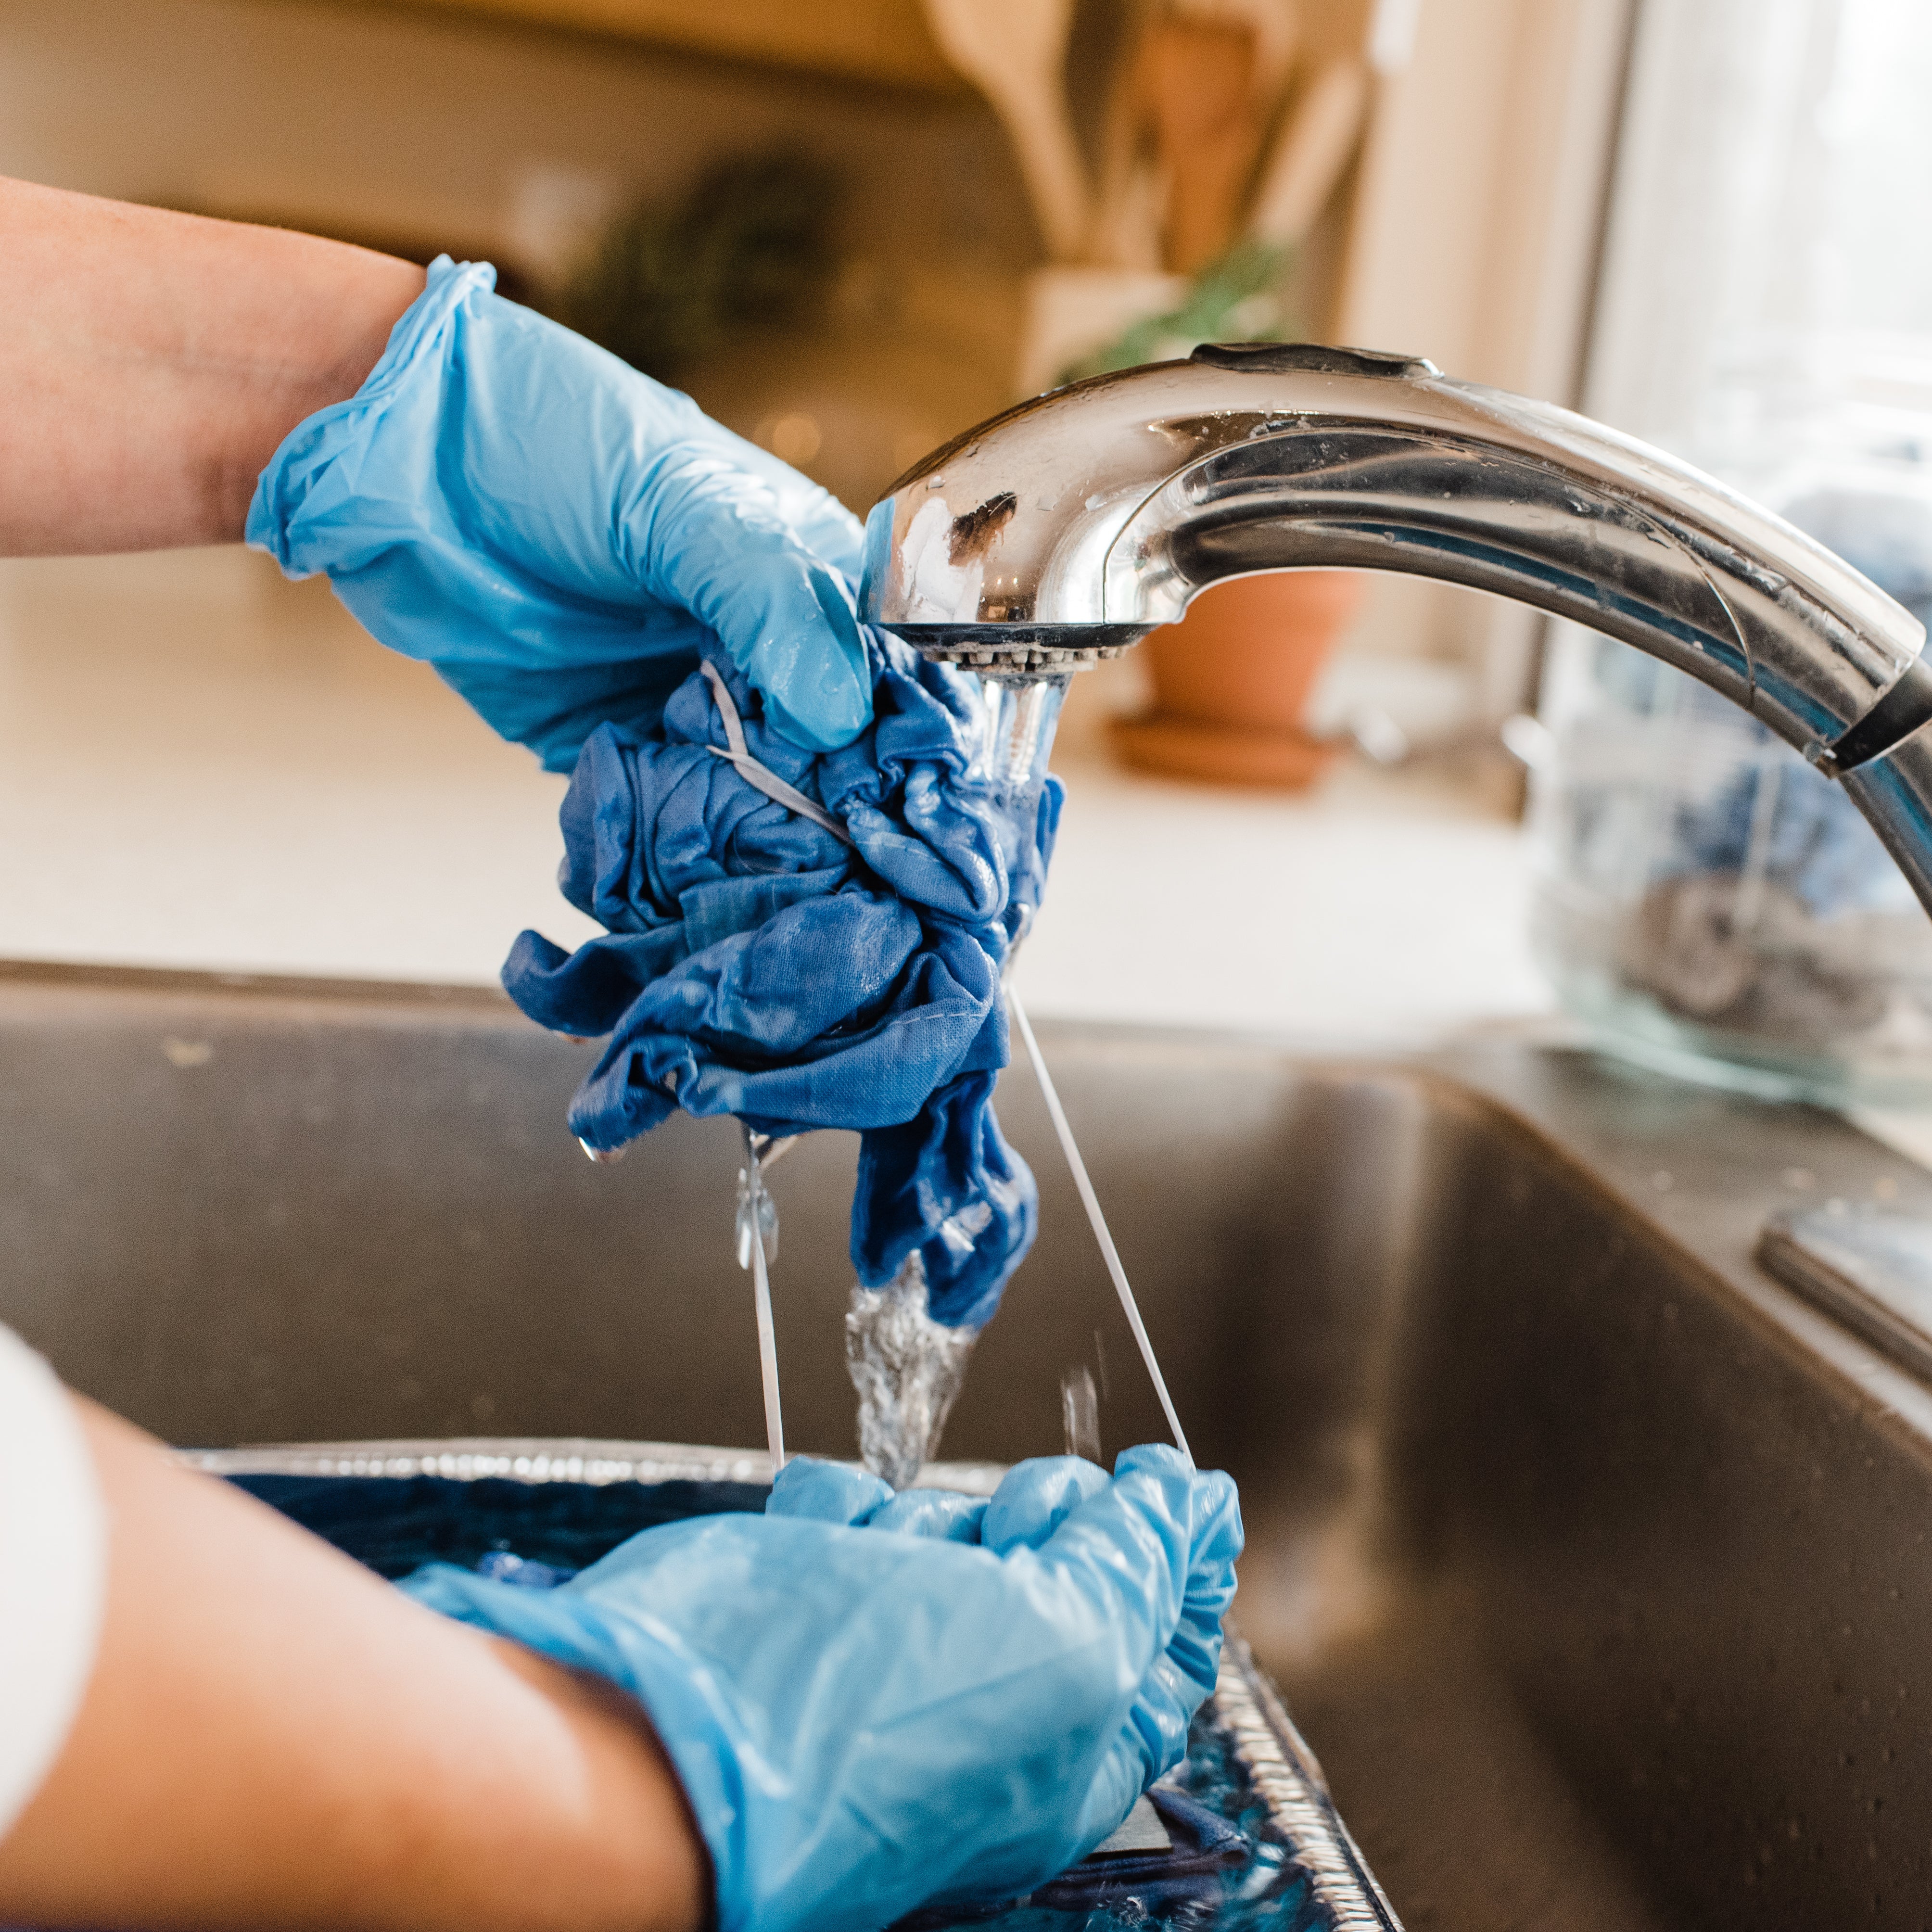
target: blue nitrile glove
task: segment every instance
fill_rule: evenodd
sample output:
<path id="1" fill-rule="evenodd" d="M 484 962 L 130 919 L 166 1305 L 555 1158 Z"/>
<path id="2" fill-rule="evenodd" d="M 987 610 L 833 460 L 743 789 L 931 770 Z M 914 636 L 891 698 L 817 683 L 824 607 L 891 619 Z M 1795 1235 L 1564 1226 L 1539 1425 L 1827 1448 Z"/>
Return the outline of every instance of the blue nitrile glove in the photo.
<path id="1" fill-rule="evenodd" d="M 990 1500 L 935 1487 L 895 1492 L 882 1479 L 850 1465 L 796 1456 L 781 1470 L 766 1504 L 766 1514 L 844 1522 L 870 1529 L 984 1546 L 1003 1556 L 1016 1548 L 1039 1549 L 1077 1508 L 1108 1486 L 1106 1472 L 1084 1459 L 1064 1456 L 1030 1459 L 1009 1472 Z M 1242 1531 L 1233 1486 L 1219 1477 L 1210 1480 L 1226 1484 L 1225 1566 L 1217 1571 L 1208 1558 L 1214 1538 L 1199 1538 L 1176 1634 L 1130 1713 L 1128 1731 L 1141 1741 L 1142 1780 L 1127 1796 L 1120 1816 L 1138 1793 L 1180 1760 L 1192 1714 L 1216 1680 L 1222 1619 L 1234 1588 L 1234 1563 L 1240 1552 Z M 1116 1471 L 1150 1465 L 1186 1466 L 1175 1450 L 1150 1446 L 1123 1453 Z"/>
<path id="2" fill-rule="evenodd" d="M 860 526 L 827 492 L 704 416 L 694 404 L 556 323 L 494 295 L 494 269 L 440 258 L 357 395 L 311 416 L 288 436 L 258 481 L 244 534 L 294 577 L 326 572 L 349 610 L 383 644 L 431 664 L 502 735 L 533 747 L 549 770 L 567 771 L 598 723 L 647 729 L 714 637 L 764 694 L 775 722 L 798 744 L 821 751 L 847 744 L 868 722 L 871 689 L 848 582 L 860 570 Z"/>
<path id="3" fill-rule="evenodd" d="M 1224 1475 L 1198 1475 L 1171 1450 L 1129 1450 L 1111 1480 L 1093 1469 L 1074 1486 L 1090 1493 L 1060 1515 L 1069 1483 L 1058 1458 L 1043 1484 L 1025 1464 L 1012 1474 L 1015 1538 L 998 1549 L 777 1513 L 701 1517 L 646 1531 L 555 1591 L 531 1591 L 440 1564 L 418 1573 L 404 1587 L 432 1607 L 610 1679 L 640 1700 L 679 1774 L 713 1866 L 719 1932 L 856 1932 L 886 1924 L 928 1900 L 1015 1897 L 1073 1864 L 1120 1823 L 1141 1790 L 1179 1759 L 1190 1716 L 1211 1688 L 1241 1531 L 1233 1486 Z"/>

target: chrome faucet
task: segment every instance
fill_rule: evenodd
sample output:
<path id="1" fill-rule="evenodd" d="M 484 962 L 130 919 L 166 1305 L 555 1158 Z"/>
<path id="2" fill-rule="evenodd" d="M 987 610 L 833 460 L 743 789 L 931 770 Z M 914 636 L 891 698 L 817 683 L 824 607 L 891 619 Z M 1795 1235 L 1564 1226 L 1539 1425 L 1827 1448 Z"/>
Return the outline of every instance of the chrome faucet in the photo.
<path id="1" fill-rule="evenodd" d="M 1763 722 L 1850 793 L 1930 910 L 1932 904 L 1932 668 L 1923 663 L 1924 626 L 1850 566 L 1780 518 L 1663 452 L 1552 405 L 1445 378 L 1426 359 L 1304 344 L 1204 345 L 1191 358 L 1095 378 L 1039 396 L 954 439 L 903 476 L 869 515 L 860 614 L 929 655 L 976 669 L 1016 695 L 1126 650 L 1220 580 L 1276 568 L 1348 567 L 1398 572 L 1461 584 L 1539 608 L 1627 642 L 1697 677 Z"/>

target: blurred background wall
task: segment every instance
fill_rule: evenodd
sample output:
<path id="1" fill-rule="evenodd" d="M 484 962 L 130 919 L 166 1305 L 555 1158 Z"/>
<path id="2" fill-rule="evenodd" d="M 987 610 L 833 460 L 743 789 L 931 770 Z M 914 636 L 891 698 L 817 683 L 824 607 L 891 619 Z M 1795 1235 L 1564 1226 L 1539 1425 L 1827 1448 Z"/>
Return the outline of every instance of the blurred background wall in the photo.
<path id="1" fill-rule="evenodd" d="M 0 8 L 0 171 L 88 191 L 304 227 L 407 251 L 496 260 L 519 294 L 558 274 L 603 223 L 638 196 L 674 200 L 722 157 L 779 149 L 819 160 L 841 184 L 838 243 L 846 278 L 839 319 L 886 353 L 886 382 L 842 386 L 839 412 L 813 456 L 825 481 L 862 496 L 953 428 L 1004 403 L 1010 370 L 1012 272 L 1038 252 L 1015 169 L 997 122 L 964 86 L 926 72 L 917 84 L 867 82 L 769 62 L 729 62 L 656 42 L 554 29 L 449 9 L 314 4 L 314 0 L 19 0 Z M 713 382 L 736 425 L 755 428 L 768 398 L 746 393 L 742 372 L 720 370 Z M 813 371 L 795 368 L 788 400 L 819 400 Z"/>
<path id="2" fill-rule="evenodd" d="M 1932 26 L 1924 0 L 0 0 L 0 172 L 101 194 L 307 227 L 415 255 L 488 256 L 510 292 L 584 327 L 864 509 L 904 466 L 957 430 L 1073 370 L 1178 354 L 1203 338 L 1298 336 L 1428 355 L 1448 373 L 1568 404 L 1679 453 L 1773 505 L 1848 504 L 1825 538 L 1932 612 Z M 373 647 L 320 584 L 287 585 L 263 559 L 236 550 L 0 564 L 0 952 L 488 979 L 519 924 L 584 936 L 554 887 L 558 782 L 491 735 L 429 672 Z M 1520 772 L 1498 728 L 1542 693 L 1542 719 L 1510 739 L 1544 759 L 1538 798 L 1562 798 L 1564 718 L 1612 712 L 1643 741 L 1628 822 L 1667 825 L 1689 769 L 1675 725 L 1607 692 L 1600 641 L 1450 588 L 1377 577 L 1276 739 L 1305 759 L 1299 792 L 1186 786 L 1118 768 L 1135 730 L 1163 721 L 1146 650 L 1075 681 L 1055 757 L 1072 790 L 1059 887 L 1027 955 L 1031 1000 L 1046 1009 L 1329 1028 L 1531 1012 L 1550 997 L 1526 950 L 1532 898 Z M 1681 855 L 1606 834 L 1634 908 Z M 1157 937 L 1124 948 L 1120 920 L 1156 878 L 1173 913 Z M 1234 676 L 1226 746 L 1256 726 L 1251 661 Z M 1545 889 L 1570 890 L 1576 854 L 1546 838 Z M 1768 798 L 1791 775 L 1748 746 Z"/>
<path id="3" fill-rule="evenodd" d="M 836 185 L 834 285 L 812 326 L 735 342 L 673 372 L 711 410 L 808 469 L 860 510 L 915 455 L 1012 398 L 1024 348 L 1027 278 L 1048 255 L 1010 141 L 988 102 L 947 64 L 916 1 L 489 0 L 477 5 L 348 4 L 302 0 L 8 0 L 0 4 L 0 171 L 88 191 L 304 226 L 424 255 L 439 248 L 498 261 L 510 292 L 542 300 L 604 223 L 640 198 L 672 204 L 723 159 L 772 152 L 811 159 Z M 1374 74 L 1364 120 L 1295 249 L 1284 306 L 1291 332 L 1419 350 L 1452 371 L 1569 400 L 1574 395 L 1629 10 L 1628 0 L 1310 0 L 1295 10 L 1289 100 L 1340 57 L 1360 58 Z M 1382 586 L 1358 628 L 1372 648 L 1468 668 L 1491 704 L 1514 703 L 1528 673 L 1523 628 L 1449 592 Z M 1082 0 L 1069 38 L 1066 91 L 1076 128 L 1092 156 L 1123 35 L 1141 9 L 1124 0 Z"/>
<path id="4" fill-rule="evenodd" d="M 508 292 L 542 302 L 613 218 L 639 202 L 674 206 L 722 161 L 776 154 L 822 171 L 831 284 L 808 319 L 721 341 L 670 373 L 735 427 L 778 446 L 860 510 L 916 454 L 1014 397 L 1026 362 L 1028 285 L 1050 253 L 1001 118 L 941 49 L 920 0 L 0 0 L 0 171 L 90 191 L 310 227 L 426 256 L 438 248 L 498 261 Z M 1277 319 L 1282 332 L 1425 352 L 1451 373 L 1564 401 L 1580 401 L 1594 311 L 1592 410 L 1708 460 L 1747 460 L 1751 422 L 1817 396 L 1821 368 L 1894 389 L 1932 296 L 1912 182 L 1926 175 L 1932 14 L 1915 0 L 1272 0 L 1290 27 L 1282 120 L 1342 61 L 1368 74 L 1360 122 L 1297 236 Z M 1518 702 L 1532 672 L 1532 620 L 1437 587 L 1382 583 L 1356 628 L 1358 646 L 1461 668 L 1486 714 Z M 1123 48 L 1152 10 L 1143 0 L 1079 0 L 1069 9 L 1064 95 L 1084 159 L 1098 169 Z M 1196 10 L 1243 14 L 1242 0 L 1192 0 Z M 1603 255 L 1614 166 L 1616 215 Z"/>

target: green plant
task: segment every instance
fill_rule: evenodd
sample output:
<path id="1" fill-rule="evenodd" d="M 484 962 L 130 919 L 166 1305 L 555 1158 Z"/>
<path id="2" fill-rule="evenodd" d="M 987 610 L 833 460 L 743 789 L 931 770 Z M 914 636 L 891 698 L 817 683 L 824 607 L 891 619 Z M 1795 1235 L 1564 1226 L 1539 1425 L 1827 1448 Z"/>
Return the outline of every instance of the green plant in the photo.
<path id="1" fill-rule="evenodd" d="M 836 176 L 820 163 L 790 152 L 775 152 L 727 160 L 706 174 L 680 206 L 640 202 L 614 220 L 554 304 L 557 318 L 649 374 L 667 380 L 745 328 L 812 319 L 820 309 L 836 263 L 833 232 L 839 190 Z"/>
<path id="2" fill-rule="evenodd" d="M 1278 340 L 1289 322 L 1279 293 L 1292 259 L 1292 250 L 1286 247 L 1245 241 L 1238 244 L 1198 272 L 1182 302 L 1172 310 L 1134 322 L 1112 344 L 1071 365 L 1058 379 L 1062 383 L 1189 352 L 1201 341 Z"/>

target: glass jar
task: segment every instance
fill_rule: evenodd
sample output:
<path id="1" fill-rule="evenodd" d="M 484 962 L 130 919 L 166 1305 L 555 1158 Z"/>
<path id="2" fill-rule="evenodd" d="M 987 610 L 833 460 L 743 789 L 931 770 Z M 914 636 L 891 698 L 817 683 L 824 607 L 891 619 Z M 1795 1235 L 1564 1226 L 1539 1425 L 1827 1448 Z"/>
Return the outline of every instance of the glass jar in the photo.
<path id="1" fill-rule="evenodd" d="M 1673 1071 L 1776 1096 L 1898 1105 L 1932 1102 L 1932 923 L 1852 800 L 1759 723 L 1696 681 L 1617 642 L 1566 626 L 1552 649 L 1541 710 L 1552 745 L 1532 784 L 1533 945 L 1562 1000 L 1616 1051 Z M 1785 511 L 1924 618 L 1932 610 L 1932 500 L 1840 482 L 1803 493 Z"/>

